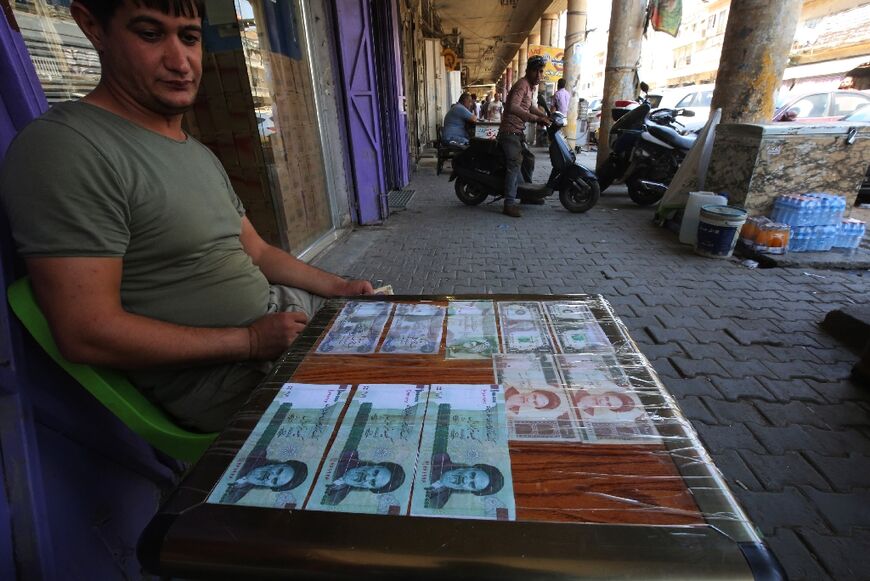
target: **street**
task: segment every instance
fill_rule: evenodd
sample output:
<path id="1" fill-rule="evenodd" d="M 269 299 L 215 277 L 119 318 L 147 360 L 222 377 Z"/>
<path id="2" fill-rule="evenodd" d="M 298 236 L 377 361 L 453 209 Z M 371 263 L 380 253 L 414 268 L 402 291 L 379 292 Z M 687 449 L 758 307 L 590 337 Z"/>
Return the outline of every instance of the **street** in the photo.
<path id="1" fill-rule="evenodd" d="M 830 309 L 869 301 L 867 272 L 799 269 L 748 269 L 735 260 L 712 260 L 695 255 L 689 246 L 680 245 L 675 234 L 651 224 L 653 209 L 635 206 L 620 187 L 613 186 L 587 214 L 569 214 L 553 195 L 544 206 L 522 206 L 523 218 L 513 219 L 501 214 L 501 202 L 465 207 L 455 196 L 447 173 L 435 177 L 434 167 L 420 167 L 407 187 L 416 193 L 406 210 L 394 213 L 383 225 L 358 228 L 315 261 L 316 266 L 342 274 L 391 284 L 396 294 L 527 293 L 601 293 L 612 305 L 697 432 L 731 488 L 793 579 L 870 578 L 870 564 L 865 553 L 870 541 L 870 491 L 866 480 L 870 469 L 870 392 L 847 379 L 857 356 L 817 326 Z M 550 169 L 545 149 L 536 148 L 536 181 L 544 181 Z M 585 153 L 580 161 L 594 166 L 594 157 Z"/>

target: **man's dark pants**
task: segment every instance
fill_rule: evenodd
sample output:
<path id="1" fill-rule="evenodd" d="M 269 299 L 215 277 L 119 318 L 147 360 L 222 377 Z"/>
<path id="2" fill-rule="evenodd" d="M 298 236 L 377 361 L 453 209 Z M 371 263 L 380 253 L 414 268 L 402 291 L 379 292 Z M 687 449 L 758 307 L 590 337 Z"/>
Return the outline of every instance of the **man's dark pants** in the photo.
<path id="1" fill-rule="evenodd" d="M 498 135 L 497 140 L 504 153 L 506 166 L 504 200 L 505 206 L 509 206 L 518 204 L 517 193 L 517 188 L 521 179 L 521 169 L 525 157 L 527 163 L 533 164 L 534 156 L 524 145 L 525 138 L 523 134 L 500 132 Z"/>

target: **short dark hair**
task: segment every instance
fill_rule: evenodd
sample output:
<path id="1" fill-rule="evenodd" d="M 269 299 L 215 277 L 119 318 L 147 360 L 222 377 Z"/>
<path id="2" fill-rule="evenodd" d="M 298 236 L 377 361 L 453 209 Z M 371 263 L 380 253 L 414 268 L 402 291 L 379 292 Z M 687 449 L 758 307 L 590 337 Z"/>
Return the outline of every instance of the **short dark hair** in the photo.
<path id="1" fill-rule="evenodd" d="M 98 21 L 105 30 L 117 10 L 125 1 L 129 1 L 139 7 L 144 6 L 167 14 L 180 15 L 191 18 L 196 16 L 203 17 L 205 8 L 203 0 L 74 0 L 84 6 Z"/>
<path id="2" fill-rule="evenodd" d="M 465 98 L 471 98 L 471 95 L 467 92 L 463 92 L 460 96 L 457 102 L 460 103 L 461 103 L 467 99 Z"/>
<path id="3" fill-rule="evenodd" d="M 565 88 L 566 83 L 564 78 L 560 78 L 557 82 L 557 88 L 560 89 Z"/>

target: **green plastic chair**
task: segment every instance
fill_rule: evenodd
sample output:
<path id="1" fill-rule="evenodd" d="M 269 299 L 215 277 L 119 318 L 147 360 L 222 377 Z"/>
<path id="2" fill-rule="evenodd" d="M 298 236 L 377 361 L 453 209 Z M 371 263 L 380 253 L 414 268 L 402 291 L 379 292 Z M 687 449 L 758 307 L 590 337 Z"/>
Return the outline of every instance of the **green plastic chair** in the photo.
<path id="1" fill-rule="evenodd" d="M 35 299 L 29 277 L 25 277 L 16 281 L 9 287 L 7 296 L 13 312 L 48 355 L 133 431 L 159 450 L 176 459 L 192 462 L 196 461 L 216 437 L 215 433 L 197 433 L 188 431 L 177 426 L 156 406 L 145 397 L 121 374 L 112 370 L 74 363 L 67 360 L 60 353 L 50 331 L 49 325 Z"/>

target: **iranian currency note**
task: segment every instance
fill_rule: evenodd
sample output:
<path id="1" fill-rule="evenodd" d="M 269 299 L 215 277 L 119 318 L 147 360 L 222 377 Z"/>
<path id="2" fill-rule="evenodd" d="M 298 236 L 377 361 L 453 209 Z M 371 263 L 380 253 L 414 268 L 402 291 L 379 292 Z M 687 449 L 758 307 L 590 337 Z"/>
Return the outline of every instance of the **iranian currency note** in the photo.
<path id="1" fill-rule="evenodd" d="M 589 386 L 584 388 L 566 390 L 576 413 L 582 424 L 580 430 L 583 441 L 591 443 L 626 443 L 659 444 L 661 440 L 641 401 L 636 393 L 614 386 Z"/>
<path id="2" fill-rule="evenodd" d="M 360 385 L 353 397 L 306 506 L 310 510 L 399 515 L 407 514 L 417 459 L 419 439 L 426 407 L 428 388 L 421 385 Z"/>
<path id="3" fill-rule="evenodd" d="M 510 459 L 508 449 L 503 390 L 499 385 L 432 385 L 420 449 L 420 457 L 411 504 L 411 515 L 476 519 L 515 520 L 516 516 Z"/>
<path id="4" fill-rule="evenodd" d="M 435 305 L 417 304 L 398 304 L 388 332 L 380 351 L 386 353 L 421 354 L 437 354 L 440 350 L 444 319 L 446 311 L 444 307 Z"/>
<path id="5" fill-rule="evenodd" d="M 346 304 L 315 351 L 320 354 L 366 354 L 374 352 L 393 307 L 393 303 L 379 302 L 351 301 Z"/>
<path id="6" fill-rule="evenodd" d="M 535 302 L 499 302 L 498 307 L 499 319 L 504 347 L 504 351 L 510 353 L 550 353 L 554 351 L 552 343 L 540 304 Z"/>
<path id="7" fill-rule="evenodd" d="M 568 388 L 582 388 L 589 385 L 613 384 L 622 388 L 631 388 L 631 383 L 621 364 L 613 354 L 603 353 L 585 353 L 580 354 L 557 355 L 555 358 L 556 364 L 562 375 Z"/>
<path id="8" fill-rule="evenodd" d="M 347 398 L 349 386 L 295 384 L 289 383 L 282 387 L 208 497 L 208 503 L 245 505 L 274 508 L 300 508 L 311 488 L 317 470 L 338 418 Z"/>
<path id="9" fill-rule="evenodd" d="M 489 359 L 493 353 L 498 352 L 499 345 L 493 303 L 489 301 L 459 301 L 448 304 L 446 351 L 446 359 Z"/>
<path id="10" fill-rule="evenodd" d="M 505 407 L 509 436 L 510 440 L 535 441 L 576 441 L 580 439 L 576 428 L 577 422 L 571 410 L 571 404 L 565 391 L 551 355 L 507 354 L 493 356 L 494 368 L 498 382 L 504 387 Z"/>

